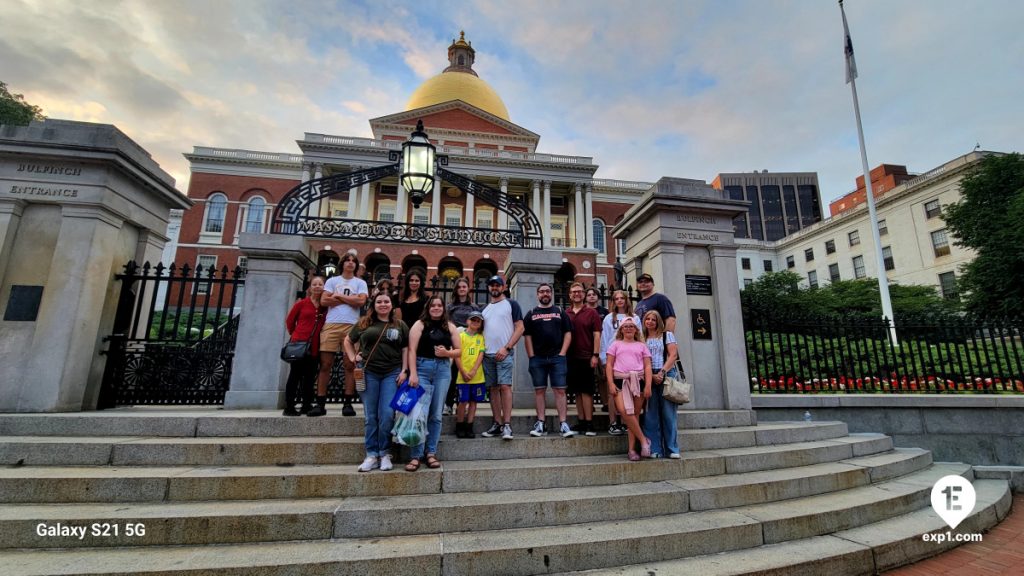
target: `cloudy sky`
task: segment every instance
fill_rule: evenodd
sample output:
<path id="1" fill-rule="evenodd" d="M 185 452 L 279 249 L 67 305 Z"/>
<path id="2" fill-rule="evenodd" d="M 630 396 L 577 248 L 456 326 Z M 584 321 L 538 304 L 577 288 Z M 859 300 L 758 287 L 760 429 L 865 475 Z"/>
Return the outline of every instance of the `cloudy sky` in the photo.
<path id="1" fill-rule="evenodd" d="M 220 0 L 5 0 L 0 27 L 0 80 L 54 117 L 114 124 L 151 152 L 186 192 L 189 168 L 182 154 L 197 145 L 295 153 L 304 131 L 370 137 L 367 119 L 403 110 L 415 87 L 447 66 L 446 48 L 462 28 L 477 50 L 476 71 L 500 93 L 514 122 L 541 135 L 540 152 L 593 156 L 600 166 L 597 177 L 652 181 L 664 175 L 711 180 L 719 171 L 818 171 L 825 202 L 852 190 L 861 167 L 849 86 L 844 83 L 841 12 L 833 0 L 633 0 L 402 1 Z M 1024 88 L 1024 5 L 1018 0 L 846 0 L 859 71 L 858 88 L 870 163 L 906 164 L 910 172 L 924 172 L 974 148 L 1020 152 Z"/>

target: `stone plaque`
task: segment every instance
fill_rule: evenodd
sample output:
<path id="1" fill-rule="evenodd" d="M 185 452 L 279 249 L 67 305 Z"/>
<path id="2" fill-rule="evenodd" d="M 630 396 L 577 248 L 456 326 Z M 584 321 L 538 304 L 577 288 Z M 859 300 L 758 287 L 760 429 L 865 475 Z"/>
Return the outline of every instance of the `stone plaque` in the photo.
<path id="1" fill-rule="evenodd" d="M 692 336 L 693 340 L 712 340 L 712 334 L 710 310 L 706 309 L 691 309 L 691 318 Z"/>
<path id="2" fill-rule="evenodd" d="M 687 295 L 701 295 L 712 296 L 712 281 L 711 276 L 705 275 L 691 275 L 687 274 L 685 277 L 685 287 Z"/>
<path id="3" fill-rule="evenodd" d="M 5 312 L 4 321 L 35 321 L 37 317 L 41 301 L 44 286 L 12 285 L 10 296 Z"/>

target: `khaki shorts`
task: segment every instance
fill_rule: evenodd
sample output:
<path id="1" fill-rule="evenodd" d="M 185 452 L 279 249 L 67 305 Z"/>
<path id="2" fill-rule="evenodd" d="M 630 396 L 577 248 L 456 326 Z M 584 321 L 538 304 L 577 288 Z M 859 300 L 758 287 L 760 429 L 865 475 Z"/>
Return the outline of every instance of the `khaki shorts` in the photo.
<path id="1" fill-rule="evenodd" d="M 320 334 L 320 351 L 331 353 L 343 353 L 343 342 L 350 332 L 353 326 L 352 324 L 332 323 L 325 324 Z"/>

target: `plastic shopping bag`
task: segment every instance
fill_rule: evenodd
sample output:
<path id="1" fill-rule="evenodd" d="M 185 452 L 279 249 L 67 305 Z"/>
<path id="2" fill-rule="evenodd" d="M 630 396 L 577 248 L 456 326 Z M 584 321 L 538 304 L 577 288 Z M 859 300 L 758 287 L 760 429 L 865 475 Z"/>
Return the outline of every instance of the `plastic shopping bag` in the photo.
<path id="1" fill-rule="evenodd" d="M 404 380 L 399 387 L 390 403 L 391 408 L 403 414 L 408 415 L 412 410 L 424 392 L 424 390 L 421 386 L 413 387 L 409 386 L 408 380 Z"/>
<path id="2" fill-rule="evenodd" d="M 424 391 L 408 415 L 400 413 L 392 430 L 392 434 L 398 444 L 413 447 L 424 442 L 427 432 L 427 422 L 432 394 Z"/>

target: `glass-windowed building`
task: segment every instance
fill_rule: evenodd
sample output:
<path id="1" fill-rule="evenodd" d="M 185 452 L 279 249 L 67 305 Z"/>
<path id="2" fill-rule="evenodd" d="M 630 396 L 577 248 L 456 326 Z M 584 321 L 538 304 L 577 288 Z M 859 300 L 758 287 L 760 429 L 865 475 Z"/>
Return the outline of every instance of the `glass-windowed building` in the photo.
<path id="1" fill-rule="evenodd" d="M 747 214 L 734 218 L 734 230 L 737 238 L 746 238 L 765 241 L 775 241 L 822 220 L 822 214 L 817 172 L 781 173 L 764 171 L 759 172 L 718 174 L 712 182 L 713 187 L 723 190 L 730 199 L 747 200 L 751 203 Z"/>

